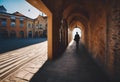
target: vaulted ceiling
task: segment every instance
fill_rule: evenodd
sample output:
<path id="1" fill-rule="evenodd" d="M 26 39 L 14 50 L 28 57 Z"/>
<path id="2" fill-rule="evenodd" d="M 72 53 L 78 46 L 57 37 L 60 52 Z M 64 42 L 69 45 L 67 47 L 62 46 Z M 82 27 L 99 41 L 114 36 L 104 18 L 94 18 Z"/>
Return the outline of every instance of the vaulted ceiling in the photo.
<path id="1" fill-rule="evenodd" d="M 63 17 L 61 17 L 66 19 L 68 24 L 69 24 L 70 27 L 72 23 L 72 26 L 74 22 L 75 26 L 77 22 L 78 23 L 80 22 L 83 26 L 87 26 L 87 24 L 89 20 L 90 16 L 92 12 L 97 10 L 96 7 L 97 6 L 98 8 L 100 4 L 100 7 L 102 3 L 103 5 L 105 4 L 107 0 L 42 0 L 45 4 L 50 10 L 52 12 L 54 12 L 60 15 L 60 16 L 64 16 Z"/>

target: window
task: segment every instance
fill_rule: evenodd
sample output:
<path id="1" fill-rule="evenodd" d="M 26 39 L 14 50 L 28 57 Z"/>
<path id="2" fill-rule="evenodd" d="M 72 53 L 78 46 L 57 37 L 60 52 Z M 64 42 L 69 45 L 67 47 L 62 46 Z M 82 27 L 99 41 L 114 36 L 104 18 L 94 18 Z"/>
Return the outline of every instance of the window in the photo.
<path id="1" fill-rule="evenodd" d="M 36 25 L 36 28 L 38 28 L 38 25 Z"/>
<path id="2" fill-rule="evenodd" d="M 20 20 L 20 27 L 23 27 L 24 25 L 24 21 L 22 20 Z"/>
<path id="3" fill-rule="evenodd" d="M 25 25 L 22 23 L 20 23 L 20 27 L 23 27 Z"/>
<path id="4" fill-rule="evenodd" d="M 24 33 L 25 32 L 21 31 L 18 33 L 20 34 L 20 38 L 24 38 Z"/>
<path id="5" fill-rule="evenodd" d="M 15 16 L 11 16 L 11 27 L 15 27 Z"/>
<path id="6" fill-rule="evenodd" d="M 32 29 L 34 26 L 34 24 L 32 24 Z"/>
<path id="7" fill-rule="evenodd" d="M 1 19 L 2 21 L 1 22 L 1 26 L 6 27 L 7 23 L 7 19 Z"/>
<path id="8" fill-rule="evenodd" d="M 38 29 L 42 29 L 42 24 L 37 24 Z"/>
<path id="9" fill-rule="evenodd" d="M 28 28 L 31 28 L 31 24 L 29 22 L 28 24 Z"/>
<path id="10" fill-rule="evenodd" d="M 28 27 L 30 28 L 30 23 L 28 23 Z"/>
<path id="11" fill-rule="evenodd" d="M 20 17 L 20 21 L 24 21 L 24 18 L 22 17 Z"/>
<path id="12" fill-rule="evenodd" d="M 40 24 L 40 27 L 42 27 L 42 24 Z"/>
<path id="13" fill-rule="evenodd" d="M 40 29 L 42 29 L 42 24 L 38 25 L 40 26 Z"/>
<path id="14" fill-rule="evenodd" d="M 12 21 L 11 23 L 11 27 L 15 27 L 15 22 Z"/>
<path id="15" fill-rule="evenodd" d="M 11 20 L 15 20 L 15 16 L 11 16 Z"/>

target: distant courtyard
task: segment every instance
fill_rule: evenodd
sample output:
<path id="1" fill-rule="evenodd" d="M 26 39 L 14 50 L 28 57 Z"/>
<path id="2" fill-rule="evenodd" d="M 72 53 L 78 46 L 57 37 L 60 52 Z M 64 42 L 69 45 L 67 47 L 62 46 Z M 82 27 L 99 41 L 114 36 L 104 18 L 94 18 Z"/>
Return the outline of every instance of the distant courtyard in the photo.
<path id="1" fill-rule="evenodd" d="M 13 50 L 17 49 L 28 46 L 34 44 L 42 42 L 47 40 L 47 38 L 29 38 L 27 39 L 0 39 L 0 54 L 3 53 Z"/>

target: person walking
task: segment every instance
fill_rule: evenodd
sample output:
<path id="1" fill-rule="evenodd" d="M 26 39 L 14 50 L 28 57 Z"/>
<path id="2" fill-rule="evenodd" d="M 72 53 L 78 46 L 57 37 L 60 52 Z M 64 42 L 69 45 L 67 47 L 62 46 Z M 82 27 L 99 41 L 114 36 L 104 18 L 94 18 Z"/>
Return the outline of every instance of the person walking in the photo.
<path id="1" fill-rule="evenodd" d="M 77 31 L 74 37 L 75 42 L 76 40 L 76 46 L 78 49 L 80 37 L 78 33 Z"/>

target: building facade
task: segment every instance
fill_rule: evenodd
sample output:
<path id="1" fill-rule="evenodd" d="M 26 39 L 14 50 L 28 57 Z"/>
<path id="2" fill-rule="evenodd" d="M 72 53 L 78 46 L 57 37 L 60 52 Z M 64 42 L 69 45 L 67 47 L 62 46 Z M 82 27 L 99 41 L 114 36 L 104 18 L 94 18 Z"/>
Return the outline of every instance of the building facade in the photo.
<path id="1" fill-rule="evenodd" d="M 29 18 L 27 20 L 27 38 L 33 38 L 34 36 L 34 20 Z"/>
<path id="2" fill-rule="evenodd" d="M 26 32 L 27 28 L 26 30 L 26 25 L 27 19 L 26 21 L 27 18 L 23 15 L 18 12 L 16 12 L 12 14 L 4 12 L 0 12 L 0 38 L 26 38 L 27 37 L 26 34 L 27 36 Z"/>
<path id="3" fill-rule="evenodd" d="M 36 19 L 32 19 L 25 16 L 18 12 L 12 13 L 14 14 L 7 13 L 7 10 L 3 7 L 5 6 L 0 6 L 0 38 L 32 38 L 36 37 L 34 38 L 42 37 L 47 35 L 47 17 L 44 17 L 39 15 Z"/>
<path id="4" fill-rule="evenodd" d="M 47 17 L 43 17 L 39 15 L 34 21 L 34 27 L 35 25 L 34 29 L 35 35 L 34 37 L 46 37 L 47 33 L 46 35 L 47 31 Z"/>

